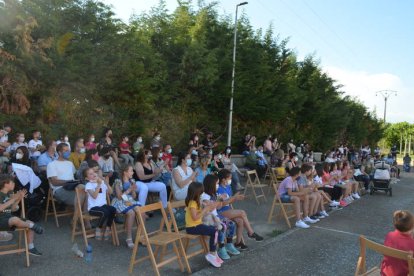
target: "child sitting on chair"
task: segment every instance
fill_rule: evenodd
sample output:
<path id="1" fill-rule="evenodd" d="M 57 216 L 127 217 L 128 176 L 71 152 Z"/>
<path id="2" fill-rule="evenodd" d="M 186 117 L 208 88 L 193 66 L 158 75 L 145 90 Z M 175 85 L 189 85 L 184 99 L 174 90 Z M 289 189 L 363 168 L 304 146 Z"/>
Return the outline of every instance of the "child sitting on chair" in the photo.
<path id="1" fill-rule="evenodd" d="M 15 186 L 13 179 L 9 175 L 2 174 L 0 177 L 0 231 L 12 231 L 16 228 L 29 228 L 28 236 L 29 250 L 30 255 L 39 256 L 43 255 L 34 247 L 33 239 L 34 241 L 34 233 L 38 234 L 42 234 L 44 230 L 41 226 L 23 218 L 18 217 L 13 215 L 12 212 L 16 212 L 19 208 L 19 204 L 24 197 L 26 196 L 27 192 L 26 190 L 21 190 L 15 193 L 13 193 Z"/>
<path id="2" fill-rule="evenodd" d="M 219 257 L 224 260 L 230 259 L 229 254 L 234 255 L 239 255 L 240 253 L 235 247 L 233 243 L 233 239 L 235 231 L 236 226 L 234 222 L 219 215 L 215 208 L 211 213 L 206 215 L 203 219 L 203 223 L 207 225 L 211 225 L 215 226 L 218 231 L 218 242 L 219 246 L 218 253 Z M 210 175 L 206 176 L 203 183 L 204 187 L 204 191 L 201 197 L 202 202 L 208 203 L 212 201 L 219 201 L 222 199 L 217 197 L 217 190 L 219 186 L 219 178 L 215 175 Z M 221 207 L 221 201 L 218 207 Z M 225 244 L 225 240 L 228 242 Z"/>
<path id="3" fill-rule="evenodd" d="M 317 222 L 317 220 L 314 220 L 309 217 L 309 193 L 306 191 L 299 191 L 297 180 L 300 175 L 300 171 L 299 167 L 294 167 L 289 170 L 290 176 L 284 179 L 280 184 L 278 189 L 278 193 L 283 204 L 284 203 L 293 203 L 296 215 L 297 220 L 295 226 L 299 228 L 309 228 L 309 225 L 304 222 L 312 223 L 312 224 Z M 303 221 L 301 218 L 301 203 L 303 203 Z"/>
<path id="4" fill-rule="evenodd" d="M 413 237 L 414 223 L 414 218 L 412 214 L 408 211 L 402 210 L 398 210 L 394 212 L 393 219 L 395 230 L 387 234 L 383 245 L 396 249 L 406 251 L 414 252 L 414 241 Z M 387 256 L 384 256 L 381 266 L 381 275 L 408 275 L 408 267 L 406 261 Z"/>
<path id="5" fill-rule="evenodd" d="M 103 233 L 104 240 L 109 240 L 111 233 L 111 227 L 113 223 L 115 216 L 116 212 L 116 208 L 107 204 L 107 192 L 112 193 L 111 187 L 105 184 L 102 179 L 98 177 L 93 168 L 89 168 L 84 171 L 84 176 L 89 182 L 84 186 L 88 196 L 88 211 L 90 215 L 99 217 L 99 223 L 95 233 L 95 238 L 98 240 L 102 240 L 102 231 Z M 103 227 L 106 221 L 106 228 Z"/>

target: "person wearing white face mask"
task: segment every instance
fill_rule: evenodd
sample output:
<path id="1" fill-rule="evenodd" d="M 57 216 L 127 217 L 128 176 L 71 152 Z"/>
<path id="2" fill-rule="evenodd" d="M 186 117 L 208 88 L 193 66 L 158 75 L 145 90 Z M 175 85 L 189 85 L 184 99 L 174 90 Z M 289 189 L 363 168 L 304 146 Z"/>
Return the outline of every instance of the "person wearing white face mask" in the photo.
<path id="1" fill-rule="evenodd" d="M 219 215 L 224 217 L 233 221 L 237 224 L 237 237 L 235 247 L 239 250 L 246 250 L 248 247 L 244 243 L 242 239 L 244 229 L 247 229 L 248 237 L 259 242 L 263 241 L 263 237 L 254 232 L 249 220 L 245 211 L 233 209 L 229 206 L 236 201 L 244 200 L 244 195 L 237 193 L 233 196 L 232 190 L 230 188 L 232 180 L 231 172 L 223 168 L 218 174 L 219 180 L 220 185 L 217 191 L 217 196 L 221 202 L 221 206 L 217 206 Z"/>
<path id="2" fill-rule="evenodd" d="M 29 166 L 30 168 L 31 164 L 29 156 L 29 152 L 27 148 L 28 147 L 22 146 L 17 148 L 14 157 L 11 158 L 11 163 L 16 163 L 28 166 Z"/>
<path id="3" fill-rule="evenodd" d="M 234 193 L 238 191 L 243 190 L 244 188 L 241 184 L 241 182 L 238 175 L 243 176 L 243 175 L 238 168 L 231 160 L 231 147 L 226 147 L 223 153 L 222 162 L 224 166 L 224 168 L 232 172 L 232 189 Z"/>
<path id="4" fill-rule="evenodd" d="M 29 141 L 28 146 L 29 151 L 32 159 L 37 160 L 40 155 L 41 155 L 41 151 L 40 150 L 42 149 L 43 145 L 41 138 L 41 134 L 40 131 L 36 130 L 32 131 L 33 139 Z"/>
<path id="5" fill-rule="evenodd" d="M 133 156 L 136 158 L 138 154 L 144 147 L 143 140 L 142 136 L 138 135 L 138 136 L 132 147 L 133 147 Z"/>
<path id="6" fill-rule="evenodd" d="M 69 138 L 67 134 L 63 134 L 65 135 L 61 135 L 59 140 L 56 141 L 57 145 L 61 144 L 59 143 L 64 143 L 69 147 L 69 151 L 71 151 L 71 146 L 69 140 Z"/>
<path id="7" fill-rule="evenodd" d="M 187 154 L 187 152 L 180 152 L 178 155 L 177 167 L 173 168 L 172 179 L 172 186 L 171 186 L 174 196 L 174 200 L 184 200 L 187 195 L 188 187 L 191 182 L 195 181 L 196 177 L 197 177 L 197 173 L 191 169 L 192 161 L 190 154 Z"/>
<path id="8" fill-rule="evenodd" d="M 75 147 L 75 151 L 70 154 L 69 161 L 71 161 L 74 165 L 77 170 L 79 168 L 81 163 L 85 160 L 85 148 L 83 143 L 79 138 L 76 142 Z"/>
<path id="9" fill-rule="evenodd" d="M 18 147 L 23 146 L 28 147 L 27 143 L 25 141 L 25 135 L 22 133 L 16 133 L 16 141 L 5 150 L 11 155 L 14 154 L 16 150 Z"/>
<path id="10" fill-rule="evenodd" d="M 149 150 L 144 150 L 139 153 L 135 167 L 136 174 L 138 178 L 137 184 L 137 191 L 139 195 L 139 200 L 143 207 L 146 203 L 146 200 L 148 192 L 158 192 L 164 208 L 166 208 L 168 199 L 166 186 L 164 183 L 155 180 L 161 175 L 163 168 L 159 168 L 152 165 L 151 161 L 152 155 Z M 144 185 L 139 184 L 143 183 Z"/>
<path id="11" fill-rule="evenodd" d="M 155 132 L 153 136 L 153 140 L 152 138 L 150 147 L 151 149 L 156 147 L 161 148 L 162 148 L 161 138 L 161 134 L 159 132 Z"/>

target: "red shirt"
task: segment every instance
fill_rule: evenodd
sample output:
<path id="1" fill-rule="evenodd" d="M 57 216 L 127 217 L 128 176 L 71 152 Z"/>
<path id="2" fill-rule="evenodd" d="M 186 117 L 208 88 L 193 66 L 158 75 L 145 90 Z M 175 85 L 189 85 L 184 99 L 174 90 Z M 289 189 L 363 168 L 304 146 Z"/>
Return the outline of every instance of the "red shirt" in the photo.
<path id="1" fill-rule="evenodd" d="M 170 170 L 172 170 L 173 165 L 172 164 L 172 154 L 164 152 L 162 156 L 162 160 L 166 163 Z"/>
<path id="2" fill-rule="evenodd" d="M 128 143 L 121 142 L 119 145 L 120 150 L 121 154 L 129 154 L 129 151 L 128 151 L 130 147 Z"/>
<path id="3" fill-rule="evenodd" d="M 414 241 L 413 237 L 409 234 L 403 233 L 397 230 L 388 233 L 385 239 L 384 244 L 386 246 L 400 250 L 407 251 L 414 251 Z M 408 272 L 408 268 L 407 261 L 397 259 L 392 257 L 384 256 L 381 266 L 381 275 L 386 276 L 407 276 Z"/>

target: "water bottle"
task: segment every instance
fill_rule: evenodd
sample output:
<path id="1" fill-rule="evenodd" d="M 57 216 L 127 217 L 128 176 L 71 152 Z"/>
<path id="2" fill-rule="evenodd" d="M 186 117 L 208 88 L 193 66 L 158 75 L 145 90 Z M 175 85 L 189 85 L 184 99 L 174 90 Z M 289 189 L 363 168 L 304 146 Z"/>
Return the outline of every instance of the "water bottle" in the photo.
<path id="1" fill-rule="evenodd" d="M 86 263 L 91 263 L 92 261 L 92 246 L 89 244 L 88 243 L 86 250 L 85 259 Z"/>

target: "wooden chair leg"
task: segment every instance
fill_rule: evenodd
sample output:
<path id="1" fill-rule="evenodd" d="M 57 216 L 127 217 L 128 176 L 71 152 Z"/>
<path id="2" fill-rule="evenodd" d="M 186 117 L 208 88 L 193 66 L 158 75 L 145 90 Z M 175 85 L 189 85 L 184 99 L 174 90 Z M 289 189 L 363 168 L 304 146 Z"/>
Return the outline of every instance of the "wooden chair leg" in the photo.
<path id="1" fill-rule="evenodd" d="M 48 217 L 49 213 L 50 201 L 50 195 L 51 191 L 49 189 L 48 193 L 46 207 L 45 216 L 45 220 L 43 221 L 47 222 Z"/>
<path id="2" fill-rule="evenodd" d="M 53 194 L 51 200 L 52 205 L 53 213 L 55 219 L 55 223 L 58 228 L 60 227 L 59 224 L 57 214 L 55 202 L 53 196 Z"/>
<path id="3" fill-rule="evenodd" d="M 29 230 L 27 229 L 25 229 L 23 234 L 24 236 L 25 248 L 26 262 L 26 266 L 29 267 L 30 267 L 30 261 L 28 247 L 28 240 Z"/>
<path id="4" fill-rule="evenodd" d="M 276 199 L 274 199 L 269 213 L 268 218 L 268 223 L 270 224 L 273 217 L 275 205 L 276 205 Z"/>

